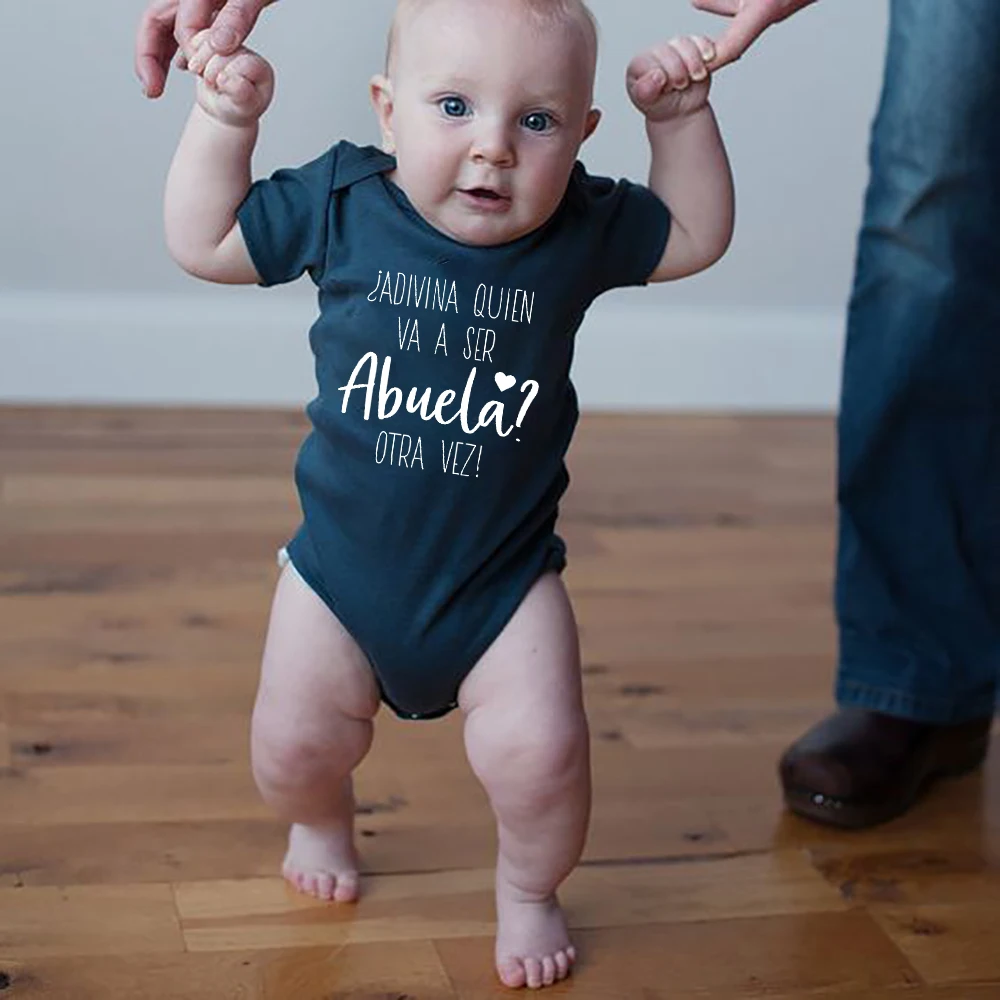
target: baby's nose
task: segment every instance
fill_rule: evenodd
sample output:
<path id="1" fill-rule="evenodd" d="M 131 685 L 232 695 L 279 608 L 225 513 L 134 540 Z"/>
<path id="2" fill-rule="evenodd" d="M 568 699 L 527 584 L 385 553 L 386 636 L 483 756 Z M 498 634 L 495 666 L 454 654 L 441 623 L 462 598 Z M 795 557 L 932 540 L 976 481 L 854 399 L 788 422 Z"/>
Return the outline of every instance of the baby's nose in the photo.
<path id="1" fill-rule="evenodd" d="M 514 146 L 507 129 L 499 126 L 485 128 L 479 132 L 471 150 L 472 159 L 498 165 L 509 165 L 514 159 Z"/>

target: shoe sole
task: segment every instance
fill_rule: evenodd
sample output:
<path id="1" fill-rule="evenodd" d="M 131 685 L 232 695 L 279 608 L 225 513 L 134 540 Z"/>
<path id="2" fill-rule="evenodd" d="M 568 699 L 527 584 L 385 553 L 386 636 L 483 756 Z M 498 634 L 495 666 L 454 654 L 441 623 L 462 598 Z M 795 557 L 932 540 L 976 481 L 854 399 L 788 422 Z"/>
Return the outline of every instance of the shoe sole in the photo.
<path id="1" fill-rule="evenodd" d="M 864 829 L 883 824 L 908 812 L 937 780 L 960 777 L 975 771 L 982 765 L 989 748 L 989 733 L 984 738 L 955 753 L 954 757 L 939 768 L 929 773 L 906 794 L 886 803 L 857 805 L 849 801 L 826 797 L 804 789 L 784 789 L 784 800 L 788 809 L 797 815 L 824 825 L 844 829 Z"/>

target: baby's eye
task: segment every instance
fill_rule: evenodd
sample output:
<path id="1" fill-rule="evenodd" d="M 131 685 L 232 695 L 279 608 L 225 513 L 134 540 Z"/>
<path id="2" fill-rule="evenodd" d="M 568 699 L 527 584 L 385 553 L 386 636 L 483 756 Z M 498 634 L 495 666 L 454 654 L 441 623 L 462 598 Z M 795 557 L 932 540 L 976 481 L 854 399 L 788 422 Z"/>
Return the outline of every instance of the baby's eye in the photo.
<path id="1" fill-rule="evenodd" d="M 461 97 L 450 96 L 439 101 L 439 106 L 446 116 L 456 118 L 465 116 L 469 110 L 466 103 Z"/>
<path id="2" fill-rule="evenodd" d="M 527 115 L 522 119 L 522 123 L 528 130 L 541 133 L 549 130 L 553 127 L 554 121 L 549 114 L 542 112 L 534 112 Z"/>

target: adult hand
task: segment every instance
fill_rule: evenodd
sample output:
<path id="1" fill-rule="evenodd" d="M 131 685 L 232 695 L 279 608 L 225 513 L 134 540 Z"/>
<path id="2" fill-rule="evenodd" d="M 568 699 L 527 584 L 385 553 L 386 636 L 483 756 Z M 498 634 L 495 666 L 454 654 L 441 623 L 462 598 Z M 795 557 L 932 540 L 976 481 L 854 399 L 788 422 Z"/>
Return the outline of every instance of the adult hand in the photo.
<path id="1" fill-rule="evenodd" d="M 135 70 L 148 97 L 157 98 L 163 93 L 171 62 L 178 49 L 178 43 L 187 44 L 199 31 L 211 27 L 210 43 L 216 52 L 224 55 L 234 53 L 248 36 L 263 9 L 275 0 L 151 0 L 141 20 L 137 35 L 135 54 Z"/>
<path id="2" fill-rule="evenodd" d="M 716 55 L 710 66 L 714 71 L 740 58 L 766 29 L 816 1 L 814 0 L 691 0 L 697 9 L 729 17 L 731 22 L 720 38 L 715 41 Z"/>

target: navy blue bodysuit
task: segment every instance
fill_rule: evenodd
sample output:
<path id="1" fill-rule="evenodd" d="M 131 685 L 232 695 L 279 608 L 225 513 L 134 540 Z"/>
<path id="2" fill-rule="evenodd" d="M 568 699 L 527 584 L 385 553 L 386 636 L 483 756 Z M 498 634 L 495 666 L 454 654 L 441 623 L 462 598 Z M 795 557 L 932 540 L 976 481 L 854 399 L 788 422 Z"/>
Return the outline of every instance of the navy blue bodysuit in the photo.
<path id="1" fill-rule="evenodd" d="M 287 547 L 294 568 L 348 629 L 370 660 L 385 702 L 403 718 L 436 718 L 456 707 L 459 685 L 503 628 L 540 574 L 565 567 L 565 545 L 555 532 L 559 501 L 569 482 L 564 460 L 579 414 L 570 375 L 575 334 L 593 298 L 614 287 L 645 283 L 664 252 L 671 219 L 664 204 L 642 185 L 589 176 L 578 162 L 560 208 L 544 226 L 506 245 L 479 248 L 458 242 L 429 225 L 387 175 L 396 161 L 376 148 L 342 142 L 303 168 L 280 171 L 253 185 L 237 216 L 252 259 L 265 287 L 294 280 L 307 270 L 318 287 L 320 313 L 310 333 L 319 391 L 307 409 L 313 428 L 299 452 L 295 474 L 304 520 Z"/>

